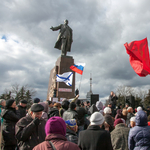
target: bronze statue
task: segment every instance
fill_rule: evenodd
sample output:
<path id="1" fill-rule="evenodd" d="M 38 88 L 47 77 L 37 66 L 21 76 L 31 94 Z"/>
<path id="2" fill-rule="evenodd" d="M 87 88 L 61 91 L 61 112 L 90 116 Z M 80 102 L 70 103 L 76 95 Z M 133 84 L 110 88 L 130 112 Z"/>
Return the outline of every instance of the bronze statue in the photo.
<path id="1" fill-rule="evenodd" d="M 55 27 L 51 27 L 50 29 L 54 31 L 58 30 L 60 29 L 58 37 L 56 42 L 54 48 L 56 48 L 60 50 L 62 50 L 62 54 L 60 54 L 66 56 L 68 50 L 69 53 L 71 50 L 71 45 L 73 41 L 72 36 L 72 30 L 68 25 L 68 20 L 64 20 L 64 24 L 60 24 L 59 26 Z"/>

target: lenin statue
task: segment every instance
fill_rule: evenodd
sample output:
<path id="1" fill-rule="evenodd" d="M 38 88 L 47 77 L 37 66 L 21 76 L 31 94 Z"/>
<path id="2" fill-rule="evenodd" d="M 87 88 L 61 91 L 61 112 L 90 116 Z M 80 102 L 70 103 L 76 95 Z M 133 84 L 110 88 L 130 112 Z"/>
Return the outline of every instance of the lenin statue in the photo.
<path id="1" fill-rule="evenodd" d="M 55 31 L 60 29 L 58 37 L 56 42 L 54 48 L 56 48 L 62 51 L 62 54 L 60 55 L 66 56 L 68 50 L 69 53 L 71 50 L 71 45 L 73 41 L 72 36 L 72 30 L 68 25 L 68 20 L 64 20 L 64 24 L 60 24 L 59 26 L 55 27 L 51 27 L 50 29 L 54 31 Z"/>

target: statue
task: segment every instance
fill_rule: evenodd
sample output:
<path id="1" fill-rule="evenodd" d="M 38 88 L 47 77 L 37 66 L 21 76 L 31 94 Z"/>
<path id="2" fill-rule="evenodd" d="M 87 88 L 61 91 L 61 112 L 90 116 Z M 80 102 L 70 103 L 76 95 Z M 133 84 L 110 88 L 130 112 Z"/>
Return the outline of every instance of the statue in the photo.
<path id="1" fill-rule="evenodd" d="M 72 36 L 72 30 L 68 25 L 68 20 L 64 20 L 64 24 L 58 25 L 60 26 L 54 27 L 52 26 L 50 29 L 54 31 L 58 30 L 60 29 L 58 37 L 56 42 L 54 48 L 56 48 L 62 51 L 62 54 L 60 55 L 66 56 L 68 50 L 69 53 L 71 50 L 71 45 L 73 41 Z"/>

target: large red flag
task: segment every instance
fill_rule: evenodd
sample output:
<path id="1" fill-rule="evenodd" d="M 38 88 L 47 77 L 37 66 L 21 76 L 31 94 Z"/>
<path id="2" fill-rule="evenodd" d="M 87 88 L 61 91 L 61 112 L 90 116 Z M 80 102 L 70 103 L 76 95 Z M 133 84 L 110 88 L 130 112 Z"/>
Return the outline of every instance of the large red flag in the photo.
<path id="1" fill-rule="evenodd" d="M 126 49 L 127 55 L 128 53 L 130 57 L 129 60 L 131 65 L 134 70 L 139 76 L 144 77 L 148 75 L 149 73 L 150 75 L 150 65 L 149 52 L 147 38 L 144 39 L 139 41 L 134 41 L 128 44 L 129 43 L 125 43 L 124 45 Z"/>

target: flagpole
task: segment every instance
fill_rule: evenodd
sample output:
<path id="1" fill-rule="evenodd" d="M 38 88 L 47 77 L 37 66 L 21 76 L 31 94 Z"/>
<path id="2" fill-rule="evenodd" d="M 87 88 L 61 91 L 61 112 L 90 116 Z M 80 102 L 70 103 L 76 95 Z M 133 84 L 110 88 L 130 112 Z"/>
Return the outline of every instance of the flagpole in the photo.
<path id="1" fill-rule="evenodd" d="M 79 92 L 80 90 L 82 78 L 82 74 L 81 76 L 79 86 Z"/>

